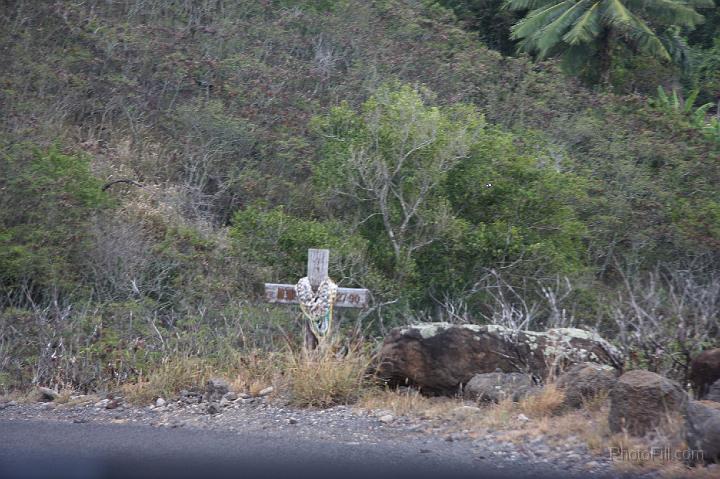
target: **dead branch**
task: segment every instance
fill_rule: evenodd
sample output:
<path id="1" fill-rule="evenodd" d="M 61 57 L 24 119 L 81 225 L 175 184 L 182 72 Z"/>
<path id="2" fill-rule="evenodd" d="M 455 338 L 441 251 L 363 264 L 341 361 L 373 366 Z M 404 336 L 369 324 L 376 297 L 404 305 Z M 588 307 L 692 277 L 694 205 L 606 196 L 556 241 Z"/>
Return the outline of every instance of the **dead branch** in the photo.
<path id="1" fill-rule="evenodd" d="M 102 191 L 106 191 L 107 190 L 114 185 L 120 183 L 124 183 L 132 185 L 141 188 L 143 187 L 143 185 L 133 180 L 129 179 L 117 179 L 119 180 L 114 180 L 107 183 L 102 187 Z"/>

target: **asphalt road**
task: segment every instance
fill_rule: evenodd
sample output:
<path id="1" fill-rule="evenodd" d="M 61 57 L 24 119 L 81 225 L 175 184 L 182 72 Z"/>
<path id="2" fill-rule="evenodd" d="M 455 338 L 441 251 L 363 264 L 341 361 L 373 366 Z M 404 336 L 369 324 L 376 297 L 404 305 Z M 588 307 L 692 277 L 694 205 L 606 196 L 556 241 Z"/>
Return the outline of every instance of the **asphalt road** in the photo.
<path id="1" fill-rule="evenodd" d="M 478 458 L 440 442 L 425 450 L 419 442 L 358 443 L 315 442 L 286 435 L 280 436 L 255 432 L 239 433 L 178 428 L 173 429 L 136 425 L 79 424 L 35 421 L 0 421 L 0 478 L 40 478 L 45 479 L 150 477 L 179 479 L 280 477 L 347 478 L 455 478 L 557 478 L 566 477 L 551 469 L 529 464 L 506 464 L 501 468 L 490 459 Z"/>

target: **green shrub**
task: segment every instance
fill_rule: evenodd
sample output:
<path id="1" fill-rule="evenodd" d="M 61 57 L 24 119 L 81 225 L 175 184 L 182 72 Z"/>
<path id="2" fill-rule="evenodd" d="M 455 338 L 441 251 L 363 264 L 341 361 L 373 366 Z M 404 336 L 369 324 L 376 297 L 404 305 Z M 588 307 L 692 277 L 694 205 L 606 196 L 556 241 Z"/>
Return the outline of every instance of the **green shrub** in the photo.
<path id="1" fill-rule="evenodd" d="M 366 241 L 351 232 L 347 226 L 337 221 L 325 221 L 297 218 L 286 213 L 282 207 L 265 209 L 258 205 L 245 208 L 234 215 L 230 235 L 239 254 L 246 261 L 272 268 L 271 278 L 287 280 L 304 276 L 307 268 L 307 249 L 312 248 L 328 248 L 333 250 L 330 276 L 338 277 L 341 273 L 338 269 L 349 263 L 360 263 L 365 253 Z"/>
<path id="2" fill-rule="evenodd" d="M 550 275 L 576 272 L 586 268 L 583 242 L 587 229 L 575 208 L 587 201 L 587 181 L 566 171 L 567 166 L 534 145 L 526 152 L 516 145 L 518 137 L 495 128 L 486 127 L 482 116 L 472 106 L 459 104 L 448 107 L 432 106 L 434 95 L 427 90 L 392 84 L 383 87 L 356 112 L 347 105 L 335 107 L 328 115 L 314 119 L 314 126 L 324 139 L 322 158 L 314 167 L 314 181 L 332 208 L 332 213 L 349 223 L 358 222 L 358 230 L 370 244 L 371 258 L 377 269 L 396 282 L 404 297 L 416 308 L 426 308 L 434 303 L 433 297 L 456 293 L 475 282 L 484 268 L 513 266 L 516 273 Z"/>
<path id="3" fill-rule="evenodd" d="M 5 292 L 23 285 L 33 290 L 56 288 L 66 290 L 75 286 L 79 272 L 79 259 L 88 236 L 87 227 L 92 216 L 109 207 L 111 203 L 101 189 L 102 184 L 90 171 L 89 159 L 83 155 L 62 153 L 57 145 L 44 150 L 24 143 L 10 147 L 4 147 L 0 157 L 0 224 L 3 230 L 0 234 L 0 286 Z"/>

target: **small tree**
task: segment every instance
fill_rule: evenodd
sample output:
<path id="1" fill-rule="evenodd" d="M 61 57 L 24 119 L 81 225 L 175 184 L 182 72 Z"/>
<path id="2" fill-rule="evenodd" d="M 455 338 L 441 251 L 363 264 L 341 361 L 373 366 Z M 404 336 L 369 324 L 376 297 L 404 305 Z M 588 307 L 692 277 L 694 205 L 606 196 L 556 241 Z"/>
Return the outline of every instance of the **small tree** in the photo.
<path id="1" fill-rule="evenodd" d="M 452 217 L 447 201 L 441 190 L 447 173 L 457 162 L 466 157 L 484 125 L 484 118 L 471 107 L 438 108 L 425 103 L 431 96 L 427 90 L 405 86 L 383 86 L 364 104 L 361 112 L 355 112 L 345 105 L 333 109 L 328 116 L 317 119 L 316 125 L 326 140 L 323 158 L 316 168 L 316 178 L 332 200 L 349 200 L 345 204 L 360 212 L 355 221 L 371 229 L 377 225 L 389 244 L 393 261 L 393 275 L 396 280 L 407 278 L 414 268 L 413 256 L 415 252 L 435 241 Z"/>

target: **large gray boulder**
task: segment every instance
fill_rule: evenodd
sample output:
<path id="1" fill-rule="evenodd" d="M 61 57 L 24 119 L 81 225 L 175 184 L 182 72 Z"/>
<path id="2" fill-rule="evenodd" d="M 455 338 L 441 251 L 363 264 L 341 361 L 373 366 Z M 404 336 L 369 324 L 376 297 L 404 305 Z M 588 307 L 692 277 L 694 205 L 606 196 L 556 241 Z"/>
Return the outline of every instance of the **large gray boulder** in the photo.
<path id="1" fill-rule="evenodd" d="M 633 370 L 622 375 L 613 386 L 610 393 L 611 404 L 608 418 L 610 430 L 615 433 L 626 431 L 633 436 L 642 436 L 654 430 L 671 416 L 684 414 L 689 399 L 687 394 L 679 384 L 655 373 L 644 370 Z"/>
<path id="2" fill-rule="evenodd" d="M 576 408 L 582 407 L 585 402 L 593 399 L 610 391 L 616 382 L 618 371 L 614 368 L 610 366 L 596 363 L 584 362 L 573 366 L 560 375 L 556 383 L 557 388 L 563 391 L 565 395 L 564 405 L 569 407 Z"/>
<path id="3" fill-rule="evenodd" d="M 476 374 L 491 373 L 496 371 L 525 373 L 544 379 L 553 368 L 563 368 L 576 363 L 590 361 L 621 368 L 623 363 L 621 354 L 611 345 L 596 334 L 588 331 L 571 328 L 552 329 L 545 332 L 517 331 L 497 325 L 480 325 L 440 323 L 424 323 L 402 328 L 394 328 L 385 339 L 379 354 L 379 360 L 376 370 L 377 375 L 391 384 L 400 385 L 413 384 L 427 393 L 442 394 L 454 394 Z"/>
<path id="4" fill-rule="evenodd" d="M 686 439 L 689 449 L 697 451 L 702 451 L 702 459 L 706 462 L 715 462 L 720 461 L 720 403 L 712 401 L 691 401 L 687 407 L 686 422 Z"/>
<path id="5" fill-rule="evenodd" d="M 508 399 L 517 402 L 539 389 L 534 383 L 533 379 L 530 375 L 521 373 L 509 373 L 495 372 L 474 375 L 463 389 L 463 394 L 466 399 L 475 400 L 481 402 L 492 402 L 497 403 L 503 400 Z"/>
<path id="6" fill-rule="evenodd" d="M 710 388 L 716 381 L 720 380 L 720 348 L 708 350 L 703 352 L 693 359 L 690 366 L 689 378 L 693 386 L 696 399 L 701 400 L 709 393 Z"/>

